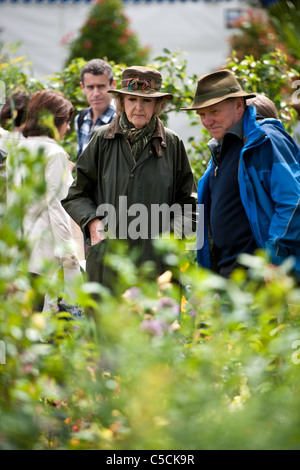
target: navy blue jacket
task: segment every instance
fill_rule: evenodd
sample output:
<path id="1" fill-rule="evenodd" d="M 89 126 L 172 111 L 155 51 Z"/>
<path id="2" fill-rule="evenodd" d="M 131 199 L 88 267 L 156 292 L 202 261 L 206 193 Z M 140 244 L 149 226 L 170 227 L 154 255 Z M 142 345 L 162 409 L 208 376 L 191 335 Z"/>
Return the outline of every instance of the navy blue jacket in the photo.
<path id="1" fill-rule="evenodd" d="M 295 263 L 295 270 L 300 279 L 300 149 L 278 120 L 269 118 L 260 122 L 256 121 L 256 108 L 247 106 L 244 116 L 244 131 L 246 142 L 240 154 L 239 171 L 239 180 L 240 196 L 250 223 L 251 229 L 258 247 L 266 250 L 271 264 L 280 265 L 288 256 L 293 256 Z M 203 222 L 204 226 L 198 228 L 198 247 L 197 254 L 198 264 L 207 268 L 211 268 L 210 247 L 208 236 L 209 179 L 212 164 L 211 160 L 206 171 L 198 184 L 199 221 Z"/>

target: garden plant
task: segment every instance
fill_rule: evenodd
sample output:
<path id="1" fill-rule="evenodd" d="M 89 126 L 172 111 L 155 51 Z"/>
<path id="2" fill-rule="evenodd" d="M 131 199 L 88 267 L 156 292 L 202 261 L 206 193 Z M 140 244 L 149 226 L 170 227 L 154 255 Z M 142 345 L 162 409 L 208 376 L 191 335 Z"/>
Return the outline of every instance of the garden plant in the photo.
<path id="1" fill-rule="evenodd" d="M 66 312 L 38 313 L 33 308 L 35 295 L 60 290 L 60 281 L 46 277 L 53 267 L 45 262 L 43 279 L 30 278 L 27 273 L 29 248 L 22 230 L 22 221 L 27 205 L 41 197 L 45 188 L 43 176 L 44 161 L 42 153 L 37 156 L 11 149 L 13 157 L 26 168 L 22 188 L 14 188 L 14 199 L 7 209 L 5 197 L 5 179 L 0 180 L 0 439 L 0 449 L 25 450 L 60 450 L 243 449 L 300 449 L 300 290 L 290 273 L 292 268 L 290 259 L 276 271 L 268 265 L 263 252 L 241 258 L 241 267 L 227 280 L 197 266 L 192 245 L 178 239 L 156 240 L 156 248 L 171 269 L 157 277 L 150 262 L 138 268 L 120 240 L 112 240 L 110 253 L 105 260 L 117 274 L 113 291 L 89 282 L 74 286 L 77 296 L 69 301 L 81 305 L 85 312 L 84 318 L 76 319 Z M 291 83 L 296 73 L 287 63 L 285 53 L 278 51 L 266 51 L 259 59 L 250 54 L 241 60 L 233 53 L 226 65 L 236 73 L 246 91 L 267 92 L 275 103 L 285 126 L 289 129 L 294 117 L 289 101 Z M 0 80 L 5 83 L 7 92 L 19 87 L 32 91 L 42 88 L 61 89 L 73 103 L 77 112 L 85 105 L 79 85 L 80 70 L 87 59 L 80 57 L 72 59 L 62 71 L 42 81 L 33 79 L 27 69 L 26 58 L 11 59 L 7 48 L 2 48 L 0 60 Z M 197 75 L 186 76 L 186 57 L 166 49 L 151 63 L 162 72 L 166 91 L 175 94 L 172 106 L 164 116 L 164 122 L 168 123 L 168 114 L 191 102 L 196 85 Z M 202 175 L 209 157 L 199 123 L 191 114 L 191 135 L 199 134 L 199 138 L 191 137 L 188 150 L 196 180 Z M 74 130 L 62 143 L 74 161 L 76 144 Z M 127 64 L 111 62 L 118 80 Z"/>
<path id="2" fill-rule="evenodd" d="M 243 269 L 235 271 L 231 280 L 226 280 L 199 268 L 188 258 L 185 244 L 178 240 L 157 240 L 156 248 L 172 268 L 156 279 L 151 263 L 137 269 L 130 256 L 124 257 L 124 246 L 115 240 L 106 262 L 118 272 L 113 293 L 99 285 L 86 282 L 76 288 L 77 296 L 70 300 L 84 306 L 85 317 L 76 321 L 67 312 L 40 314 L 32 308 L 36 292 L 45 293 L 59 286 L 50 281 L 30 279 L 27 274 L 28 246 L 20 228 L 25 207 L 33 200 L 38 200 L 44 189 L 44 182 L 35 176 L 43 173 L 43 158 L 24 153 L 17 156 L 28 169 L 22 188 L 15 190 L 15 200 L 9 212 L 2 207 L 1 213 L 0 334 L 2 349 L 0 384 L 0 449 L 86 449 L 115 450 L 160 449 L 299 449 L 300 343 L 300 292 L 289 273 L 291 266 L 287 263 L 275 272 L 266 263 L 262 252 L 254 257 L 245 257 L 240 261 L 249 268 L 250 280 Z M 178 280 L 178 268 L 181 287 L 172 282 L 173 274 Z M 51 267 L 45 264 L 45 276 Z"/>
<path id="3" fill-rule="evenodd" d="M 125 15 L 123 2 L 119 0 L 95 0 L 81 29 L 78 36 L 67 42 L 69 53 L 66 65 L 74 58 L 82 57 L 86 60 L 90 60 L 96 57 L 104 58 L 117 63 L 127 63 L 128 66 L 135 65 L 142 65 L 146 63 L 150 52 L 150 48 L 141 46 L 137 34 L 132 30 L 129 18 Z"/>

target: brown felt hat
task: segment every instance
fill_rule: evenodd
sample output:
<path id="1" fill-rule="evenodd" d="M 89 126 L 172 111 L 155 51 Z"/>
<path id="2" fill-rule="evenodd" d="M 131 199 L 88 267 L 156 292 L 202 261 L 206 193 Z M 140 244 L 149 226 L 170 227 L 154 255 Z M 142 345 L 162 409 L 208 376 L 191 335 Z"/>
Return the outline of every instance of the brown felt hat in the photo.
<path id="1" fill-rule="evenodd" d="M 192 105 L 185 108 L 181 108 L 181 110 L 195 110 L 214 105 L 229 98 L 243 97 L 246 99 L 255 97 L 255 94 L 249 94 L 242 90 L 240 85 L 231 71 L 227 70 L 221 70 L 208 74 L 202 75 L 198 80 L 197 89 L 194 97 L 194 101 Z"/>
<path id="2" fill-rule="evenodd" d="M 124 70 L 122 74 L 122 88 L 118 90 L 119 89 L 109 89 L 107 93 L 116 93 L 153 98 L 165 97 L 169 99 L 173 98 L 173 94 L 160 92 L 162 84 L 162 77 L 160 73 L 156 70 L 147 67 L 141 66 L 133 66 Z"/>

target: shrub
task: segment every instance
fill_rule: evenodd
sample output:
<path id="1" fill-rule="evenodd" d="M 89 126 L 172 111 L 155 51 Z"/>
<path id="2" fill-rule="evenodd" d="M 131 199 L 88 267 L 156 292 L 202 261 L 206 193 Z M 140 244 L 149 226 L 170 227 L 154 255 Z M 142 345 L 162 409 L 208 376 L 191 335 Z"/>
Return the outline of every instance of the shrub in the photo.
<path id="1" fill-rule="evenodd" d="M 97 0 L 92 7 L 78 37 L 69 43 L 70 54 L 67 61 L 67 65 L 73 59 L 81 57 L 87 61 L 97 57 L 120 63 L 126 63 L 129 65 L 142 65 L 146 62 L 150 52 L 148 48 L 140 46 L 139 41 L 137 36 L 130 27 L 130 22 L 123 10 L 123 2 L 119 0 Z"/>
<path id="2" fill-rule="evenodd" d="M 289 60 L 292 66 L 297 69 L 297 70 L 300 75 L 300 0 L 296 0 L 292 2 L 279 1 L 269 7 L 270 20 L 282 44 L 285 44 L 290 56 Z"/>
<path id="3" fill-rule="evenodd" d="M 38 200 L 41 188 L 35 188 L 34 173 L 29 171 L 26 184 L 17 195 L 16 204 L 3 216 L 0 228 L 1 241 L 0 306 L 0 338 L 5 347 L 5 361 L 0 361 L 0 448 L 18 450 L 117 450 L 176 449 L 194 450 L 221 449 L 294 449 L 299 448 L 299 399 L 300 291 L 286 274 L 289 268 L 288 263 L 275 273 L 265 264 L 263 256 L 245 257 L 241 262 L 249 267 L 250 280 L 246 279 L 244 269 L 238 269 L 229 281 L 199 268 L 187 260 L 184 244 L 176 240 L 156 240 L 157 251 L 175 267 L 180 266 L 181 291 L 172 281 L 172 269 L 154 280 L 148 265 L 138 269 L 130 257 L 124 258 L 122 246 L 118 242 L 106 261 L 118 272 L 118 291 L 114 294 L 98 285 L 86 283 L 77 288 L 76 301 L 85 307 L 86 317 L 77 321 L 63 313 L 40 314 L 33 309 L 35 291 L 48 292 L 52 285 L 44 281 L 32 282 L 25 273 L 28 250 L 26 239 L 17 236 L 15 221 L 19 221 L 29 197 Z M 29 155 L 22 155 L 29 168 L 41 164 Z M 269 276 L 269 282 L 265 285 L 264 276 Z"/>
<path id="4" fill-rule="evenodd" d="M 294 69 L 290 68 L 288 64 L 286 55 L 280 50 L 264 54 L 259 59 L 255 59 L 253 55 L 247 55 L 240 61 L 237 57 L 234 50 L 232 57 L 228 59 L 227 67 L 231 69 L 238 79 L 245 91 L 250 92 L 264 93 L 275 103 L 279 117 L 287 130 L 291 132 L 292 127 L 295 122 L 295 113 L 292 107 L 292 95 L 294 91 L 292 88 L 292 83 L 298 77 L 298 72 Z"/>
<path id="5" fill-rule="evenodd" d="M 229 42 L 231 49 L 235 51 L 237 59 L 241 61 L 243 60 L 244 56 L 253 56 L 255 60 L 260 59 L 265 54 L 273 52 L 278 49 L 287 54 L 287 47 L 279 38 L 277 32 L 271 22 L 268 12 L 260 9 L 247 11 L 247 15 L 241 19 L 236 21 L 235 26 L 238 31 L 230 37 Z"/>
<path id="6" fill-rule="evenodd" d="M 27 167 L 23 186 L 14 193 L 14 202 L 8 210 L 2 201 L 0 213 L 0 441 L 0 449 L 69 450 L 86 449 L 109 450 L 164 449 L 299 449 L 300 378 L 298 371 L 300 359 L 300 290 L 289 273 L 289 261 L 274 271 L 265 262 L 263 253 L 241 258 L 241 264 L 247 266 L 249 278 L 241 267 L 227 280 L 197 267 L 184 243 L 177 240 L 156 240 L 156 249 L 171 268 L 157 279 L 148 263 L 138 269 L 130 255 L 126 257 L 123 244 L 116 241 L 106 261 L 116 271 L 117 281 L 114 293 L 100 286 L 85 281 L 82 286 L 74 286 L 76 294 L 72 301 L 85 307 L 85 317 L 79 321 L 64 312 L 39 314 L 34 308 L 36 295 L 60 291 L 60 280 L 31 279 L 27 273 L 29 246 L 21 230 L 23 214 L 32 201 L 38 202 L 44 190 L 42 155 L 33 156 L 25 152 L 14 156 Z M 232 61 L 245 87 L 249 76 L 252 87 L 261 85 L 254 72 L 265 65 L 257 62 L 248 75 L 249 66 Z M 69 93 L 76 95 L 76 82 L 69 77 Z M 179 69 L 175 83 L 183 77 L 184 70 Z M 180 283 L 171 282 L 180 270 Z M 0 179 L 0 191 L 2 195 L 5 182 Z M 45 275 L 53 267 L 45 265 Z M 276 66 L 273 79 L 280 75 Z M 273 83 L 274 97 L 277 89 Z"/>

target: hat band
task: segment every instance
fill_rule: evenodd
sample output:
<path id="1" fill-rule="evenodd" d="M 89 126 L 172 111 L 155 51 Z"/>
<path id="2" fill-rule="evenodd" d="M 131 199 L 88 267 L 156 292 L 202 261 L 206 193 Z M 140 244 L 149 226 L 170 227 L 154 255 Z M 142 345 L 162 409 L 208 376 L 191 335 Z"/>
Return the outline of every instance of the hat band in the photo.
<path id="1" fill-rule="evenodd" d="M 207 93 L 201 95 L 195 96 L 194 101 L 195 104 L 199 104 L 205 101 L 223 96 L 224 96 L 240 91 L 242 91 L 241 87 L 238 85 L 236 86 L 230 87 L 214 91 Z"/>
<path id="2" fill-rule="evenodd" d="M 161 87 L 161 81 L 149 80 L 137 78 L 132 78 L 130 79 L 123 79 L 122 82 L 122 89 L 126 88 L 128 91 L 132 91 L 140 89 L 141 90 L 145 93 L 151 93 L 151 91 L 159 91 Z"/>

